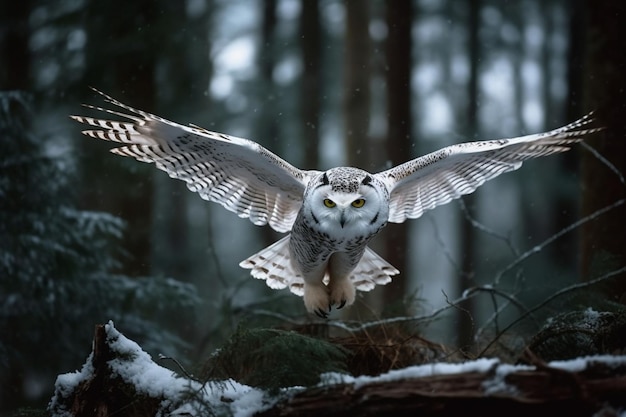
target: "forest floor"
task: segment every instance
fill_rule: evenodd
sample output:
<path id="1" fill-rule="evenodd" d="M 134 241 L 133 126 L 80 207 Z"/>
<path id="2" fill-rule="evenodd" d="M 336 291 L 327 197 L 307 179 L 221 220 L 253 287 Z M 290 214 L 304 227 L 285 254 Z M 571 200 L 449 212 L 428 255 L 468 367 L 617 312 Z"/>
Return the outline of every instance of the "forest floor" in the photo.
<path id="1" fill-rule="evenodd" d="M 158 364 L 136 343 L 126 338 L 111 323 L 96 326 L 93 348 L 81 370 L 58 376 L 48 411 L 54 416 L 101 416 L 117 414 L 129 416 L 203 416 L 220 415 L 247 416 L 388 415 L 407 415 L 448 416 L 465 414 L 471 406 L 472 413 L 483 416 L 508 415 L 554 415 L 560 412 L 572 416 L 621 415 L 626 409 L 626 355 L 618 354 L 591 355 L 567 360 L 546 362 L 526 348 L 522 361 L 512 364 L 497 358 L 445 361 L 437 360 L 437 346 L 418 338 L 392 348 L 389 344 L 366 346 L 353 340 L 338 342 L 321 341 L 292 331 L 269 329 L 241 330 L 208 361 L 201 378 L 192 377 L 181 369 L 179 374 Z M 419 356 L 425 363 L 410 365 L 401 361 L 412 349 L 412 362 Z M 376 375 L 373 369 L 376 363 L 395 368 Z"/>

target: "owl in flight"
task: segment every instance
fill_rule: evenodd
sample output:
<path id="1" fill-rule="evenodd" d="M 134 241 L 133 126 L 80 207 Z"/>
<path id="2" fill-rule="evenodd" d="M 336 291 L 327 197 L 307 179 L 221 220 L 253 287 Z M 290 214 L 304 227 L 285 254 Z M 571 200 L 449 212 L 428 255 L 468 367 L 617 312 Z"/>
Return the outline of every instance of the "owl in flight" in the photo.
<path id="1" fill-rule="evenodd" d="M 264 280 L 273 289 L 289 288 L 293 293 L 302 296 L 307 310 L 325 319 L 333 306 L 341 308 L 354 302 L 356 290 L 370 291 L 377 285 L 386 285 L 399 271 L 366 246 L 369 242 L 388 222 L 399 223 L 420 217 L 423 212 L 472 192 L 486 181 L 506 172 L 518 169 L 525 160 L 568 150 L 569 146 L 599 129 L 584 128 L 591 120 L 589 115 L 563 127 L 548 132 L 515 138 L 464 143 L 447 147 L 381 172 L 373 173 L 350 167 L 333 168 L 326 171 L 300 170 L 253 141 L 209 131 L 193 125 L 184 126 L 126 105 L 98 91 L 116 110 L 86 106 L 107 113 L 117 120 L 70 116 L 75 120 L 99 129 L 82 131 L 85 135 L 122 144 L 113 153 L 154 164 L 172 177 L 185 181 L 189 189 L 258 225 L 269 225 L 278 232 L 290 232 L 287 236 L 241 262 L 240 266 L 250 270 L 253 277 Z"/>

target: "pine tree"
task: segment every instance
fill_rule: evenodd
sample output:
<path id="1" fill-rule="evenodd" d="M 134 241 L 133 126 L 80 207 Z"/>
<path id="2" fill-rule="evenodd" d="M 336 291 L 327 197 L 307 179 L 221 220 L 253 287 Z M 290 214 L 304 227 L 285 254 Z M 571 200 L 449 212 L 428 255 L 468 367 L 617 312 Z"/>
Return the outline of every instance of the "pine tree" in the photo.
<path id="1" fill-rule="evenodd" d="M 163 278 L 132 278 L 114 273 L 120 254 L 115 250 L 123 236 L 124 222 L 109 214 L 76 210 L 71 203 L 72 180 L 71 159 L 50 154 L 41 139 L 30 132 L 29 98 L 21 92 L 0 93 L 0 137 L 3 147 L 0 157 L 0 335 L 0 404 L 7 409 L 28 400 L 47 400 L 50 391 L 26 394 L 26 387 L 40 385 L 51 388 L 55 374 L 70 371 L 84 358 L 85 346 L 89 346 L 92 326 L 111 319 L 137 337 L 146 348 L 172 355 L 185 343 L 170 330 L 160 328 L 159 319 L 175 312 L 179 315 L 191 312 L 197 300 L 194 286 Z"/>

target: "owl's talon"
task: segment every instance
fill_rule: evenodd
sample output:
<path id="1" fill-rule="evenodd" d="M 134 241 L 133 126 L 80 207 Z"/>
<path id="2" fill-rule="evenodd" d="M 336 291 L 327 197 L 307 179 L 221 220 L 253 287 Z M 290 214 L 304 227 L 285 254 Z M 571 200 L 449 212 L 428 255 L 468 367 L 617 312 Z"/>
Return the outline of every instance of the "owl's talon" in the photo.
<path id="1" fill-rule="evenodd" d="M 343 280 L 333 281 L 328 285 L 331 287 L 330 300 L 333 305 L 337 306 L 337 309 L 340 309 L 346 306 L 353 305 L 355 298 L 355 287 L 349 279 L 341 279 Z"/>
<path id="2" fill-rule="evenodd" d="M 328 318 L 328 313 L 321 309 L 317 309 L 314 311 L 317 316 L 324 319 Z"/>

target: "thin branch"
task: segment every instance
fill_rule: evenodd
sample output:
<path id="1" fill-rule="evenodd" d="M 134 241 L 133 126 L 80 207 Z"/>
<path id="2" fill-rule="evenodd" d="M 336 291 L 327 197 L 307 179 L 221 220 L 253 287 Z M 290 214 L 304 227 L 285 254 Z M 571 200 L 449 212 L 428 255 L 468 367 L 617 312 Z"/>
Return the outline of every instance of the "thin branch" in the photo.
<path id="1" fill-rule="evenodd" d="M 471 330 L 470 334 L 474 334 L 475 325 L 475 321 L 473 316 L 470 310 L 464 308 L 458 303 L 451 302 L 448 297 L 447 293 L 443 290 L 440 290 L 444 296 L 446 302 L 450 307 L 454 308 L 463 313 L 469 318 L 471 325 Z M 465 356 L 469 356 L 469 345 L 468 347 L 468 351 L 465 350 L 464 347 L 459 345 L 459 349 L 463 354 Z M 460 341 L 462 343 L 466 341 Z"/>
<path id="2" fill-rule="evenodd" d="M 601 162 L 605 165 L 614 173 L 615 173 L 618 178 L 623 185 L 626 185 L 626 182 L 622 173 L 609 161 L 596 150 L 584 141 L 579 144 L 583 147 L 590 152 Z"/>
<path id="3" fill-rule="evenodd" d="M 463 271 L 456 261 L 454 259 L 451 253 L 448 249 L 439 231 L 439 228 L 433 216 L 429 215 L 425 217 L 430 221 L 433 228 L 433 232 L 436 240 L 443 253 L 445 257 L 448 261 L 454 268 L 456 270 L 457 274 L 470 277 L 471 279 L 472 273 Z"/>
<path id="4" fill-rule="evenodd" d="M 208 243 L 206 251 L 213 264 L 218 281 L 222 284 L 223 288 L 229 288 L 229 281 L 225 277 L 222 270 L 221 265 L 219 258 L 215 249 L 213 227 L 212 229 L 211 221 L 207 221 L 206 225 L 208 229 L 207 232 L 209 236 Z"/>
<path id="5" fill-rule="evenodd" d="M 334 327 L 350 332 L 358 332 L 369 328 L 383 325 L 387 325 L 399 323 L 414 322 L 428 322 L 433 320 L 442 313 L 450 309 L 455 305 L 474 297 L 476 293 L 471 293 L 462 296 L 452 301 L 448 304 L 437 309 L 428 314 L 411 316 L 401 316 L 388 318 L 362 323 L 355 322 L 353 323 L 341 321 L 328 321 L 328 325 Z"/>
<path id="6" fill-rule="evenodd" d="M 164 355 L 163 354 L 159 354 L 158 356 L 159 360 L 166 361 L 164 360 L 169 360 L 175 363 L 177 366 L 185 376 L 189 379 L 194 379 L 177 359 L 173 357 Z"/>
<path id="7" fill-rule="evenodd" d="M 476 292 L 487 292 L 493 296 L 497 295 L 505 299 L 510 303 L 515 305 L 521 312 L 527 314 L 531 314 L 528 308 L 522 303 L 516 299 L 514 295 L 509 294 L 490 285 L 484 285 L 486 286 L 474 287 L 469 290 L 465 291 L 469 293 Z"/>
<path id="8" fill-rule="evenodd" d="M 496 275 L 493 286 L 499 285 L 501 279 L 504 274 L 523 261 L 532 255 L 539 252 L 546 246 L 564 234 L 573 230 L 585 223 L 592 220 L 616 207 L 623 205 L 626 201 L 626 199 L 622 199 L 589 215 L 566 227 L 539 245 L 528 251 L 523 254 Z M 499 307 L 483 325 L 479 329 L 476 334 L 476 337 L 479 338 L 488 326 L 497 319 L 498 315 L 507 308 L 509 304 L 505 303 Z"/>
<path id="9" fill-rule="evenodd" d="M 609 211 L 622 205 L 626 202 L 626 199 L 620 199 L 612 204 L 596 211 L 584 217 L 569 225 L 534 247 L 520 255 L 520 256 L 508 265 L 496 275 L 493 285 L 496 286 L 500 284 L 500 281 L 503 275 L 533 255 L 543 250 L 547 246 L 562 236 L 576 229 L 586 223 L 593 220 Z"/>
<path id="10" fill-rule="evenodd" d="M 468 209 L 463 199 L 462 198 L 457 200 L 460 206 L 466 220 L 475 228 L 484 233 L 497 239 L 505 242 L 515 256 L 519 255 L 519 251 L 515 247 L 512 242 L 511 233 L 506 236 L 502 234 L 497 232 L 478 221 L 470 214 Z"/>
<path id="11" fill-rule="evenodd" d="M 524 314 L 514 320 L 508 325 L 498 334 L 495 337 L 482 351 L 479 356 L 483 355 L 502 335 L 523 320 L 532 313 L 542 308 L 554 300 L 565 294 L 581 289 L 589 287 L 612 278 L 615 276 L 626 272 L 626 266 L 610 272 L 598 278 L 585 282 L 571 285 L 556 292 L 539 303 L 530 309 L 527 314 Z"/>

